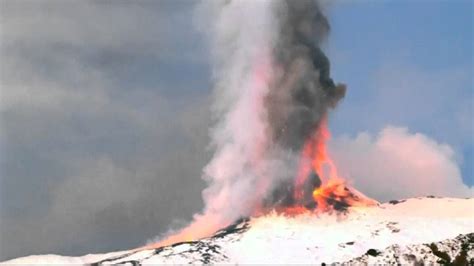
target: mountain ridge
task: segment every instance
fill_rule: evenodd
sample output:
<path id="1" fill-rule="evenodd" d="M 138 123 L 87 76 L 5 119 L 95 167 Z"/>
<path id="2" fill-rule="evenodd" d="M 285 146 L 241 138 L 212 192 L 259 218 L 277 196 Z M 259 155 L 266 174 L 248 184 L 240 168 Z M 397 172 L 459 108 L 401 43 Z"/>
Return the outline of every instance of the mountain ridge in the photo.
<path id="1" fill-rule="evenodd" d="M 404 264 L 435 263 L 474 262 L 474 198 L 465 199 L 449 198 L 423 197 L 388 202 L 372 207 L 350 207 L 346 213 L 323 214 L 307 213 L 296 216 L 287 216 L 275 212 L 259 217 L 244 218 L 231 225 L 216 232 L 213 236 L 193 241 L 176 243 L 172 245 L 151 249 L 139 249 L 103 254 L 92 254 L 80 257 L 65 257 L 54 255 L 31 256 L 3 262 L 7 264 L 43 263 L 104 265 L 108 264 L 137 265 L 169 263 L 215 264 L 222 263 L 242 264 L 251 263 L 310 263 L 344 265 L 356 263 L 400 263 Z"/>

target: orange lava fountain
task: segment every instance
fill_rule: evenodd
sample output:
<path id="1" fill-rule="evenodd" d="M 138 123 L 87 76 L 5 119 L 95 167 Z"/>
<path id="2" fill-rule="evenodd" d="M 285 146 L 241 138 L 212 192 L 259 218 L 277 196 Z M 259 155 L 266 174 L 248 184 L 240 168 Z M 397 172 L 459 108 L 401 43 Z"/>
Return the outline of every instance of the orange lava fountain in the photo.
<path id="1" fill-rule="evenodd" d="M 353 206 L 368 206 L 376 204 L 377 202 L 365 196 L 353 188 L 349 189 L 346 180 L 339 175 L 335 164 L 327 152 L 326 144 L 330 137 L 327 121 L 327 116 L 324 116 L 319 126 L 313 135 L 308 138 L 303 147 L 300 158 L 299 166 L 294 186 L 294 198 L 296 202 L 305 202 L 305 188 L 312 173 L 315 173 L 319 179 L 319 184 L 314 186 L 311 195 L 314 204 L 313 208 L 298 205 L 289 207 L 284 209 L 284 213 L 293 215 L 308 211 L 308 209 L 313 209 L 320 212 L 326 212 L 337 208 L 334 206 L 340 206 L 344 207 Z"/>

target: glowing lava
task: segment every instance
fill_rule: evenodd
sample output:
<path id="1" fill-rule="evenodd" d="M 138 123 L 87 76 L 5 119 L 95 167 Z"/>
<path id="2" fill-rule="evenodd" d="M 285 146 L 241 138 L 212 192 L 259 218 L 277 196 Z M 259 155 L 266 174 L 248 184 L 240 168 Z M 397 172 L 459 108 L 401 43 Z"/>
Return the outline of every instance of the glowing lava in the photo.
<path id="1" fill-rule="evenodd" d="M 327 151 L 326 144 L 330 138 L 330 134 L 327 123 L 327 116 L 325 116 L 313 135 L 309 137 L 305 143 L 301 153 L 300 163 L 295 182 L 294 189 L 294 198 L 298 205 L 284 209 L 284 213 L 297 214 L 311 210 L 323 211 L 342 210 L 350 206 L 367 206 L 376 204 L 376 201 L 368 198 L 353 188 L 349 189 L 346 180 L 339 176 L 336 166 L 330 157 Z"/>

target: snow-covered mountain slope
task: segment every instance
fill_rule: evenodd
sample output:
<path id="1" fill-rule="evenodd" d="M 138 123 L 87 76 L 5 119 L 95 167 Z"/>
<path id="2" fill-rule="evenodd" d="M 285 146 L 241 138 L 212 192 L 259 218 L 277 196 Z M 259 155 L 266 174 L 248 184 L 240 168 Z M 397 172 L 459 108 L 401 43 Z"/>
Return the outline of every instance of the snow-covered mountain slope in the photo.
<path id="1" fill-rule="evenodd" d="M 288 217 L 274 213 L 257 218 L 243 219 L 228 227 L 215 233 L 212 237 L 190 242 L 184 242 L 156 249 L 127 251 L 79 257 L 66 257 L 53 255 L 31 256 L 3 262 L 7 264 L 45 263 L 52 264 L 127 264 L 131 265 L 173 263 L 284 263 L 324 263 L 328 264 L 379 263 L 418 263 L 474 262 L 474 199 L 437 198 L 427 197 L 391 202 L 372 207 L 360 208 L 350 208 L 347 213 L 317 215 L 308 213 L 293 217 Z"/>

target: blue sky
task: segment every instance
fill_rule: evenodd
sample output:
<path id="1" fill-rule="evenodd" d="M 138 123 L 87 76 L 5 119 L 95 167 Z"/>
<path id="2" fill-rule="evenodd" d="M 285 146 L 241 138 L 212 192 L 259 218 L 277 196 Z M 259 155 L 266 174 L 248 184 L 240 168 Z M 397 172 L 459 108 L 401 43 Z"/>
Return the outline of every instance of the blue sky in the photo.
<path id="1" fill-rule="evenodd" d="M 342 1 L 335 4 L 329 9 L 332 31 L 328 47 L 332 62 L 332 69 L 335 79 L 348 84 L 348 95 L 338 109 L 332 121 L 332 127 L 335 134 L 352 134 L 366 130 L 375 132 L 387 124 L 407 127 L 411 130 L 423 133 L 441 142 L 451 145 L 458 154 L 464 180 L 466 184 L 473 184 L 473 119 L 473 5 L 471 1 Z M 385 96 L 378 96 L 393 103 L 381 106 L 374 102 L 378 97 L 373 96 L 378 93 L 384 94 L 386 89 L 397 90 L 397 85 L 405 87 L 398 92 Z M 461 113 L 469 118 L 459 122 L 455 119 Z M 394 84 L 384 84 L 387 75 L 398 76 L 386 81 Z M 416 82 L 416 78 L 428 82 Z M 460 127 L 458 123 L 464 123 L 464 127 Z M 441 88 L 435 84 L 444 84 Z M 429 87 L 434 83 L 436 88 Z M 406 84 L 413 81 L 414 85 Z M 392 109 L 398 108 L 398 113 Z"/>

